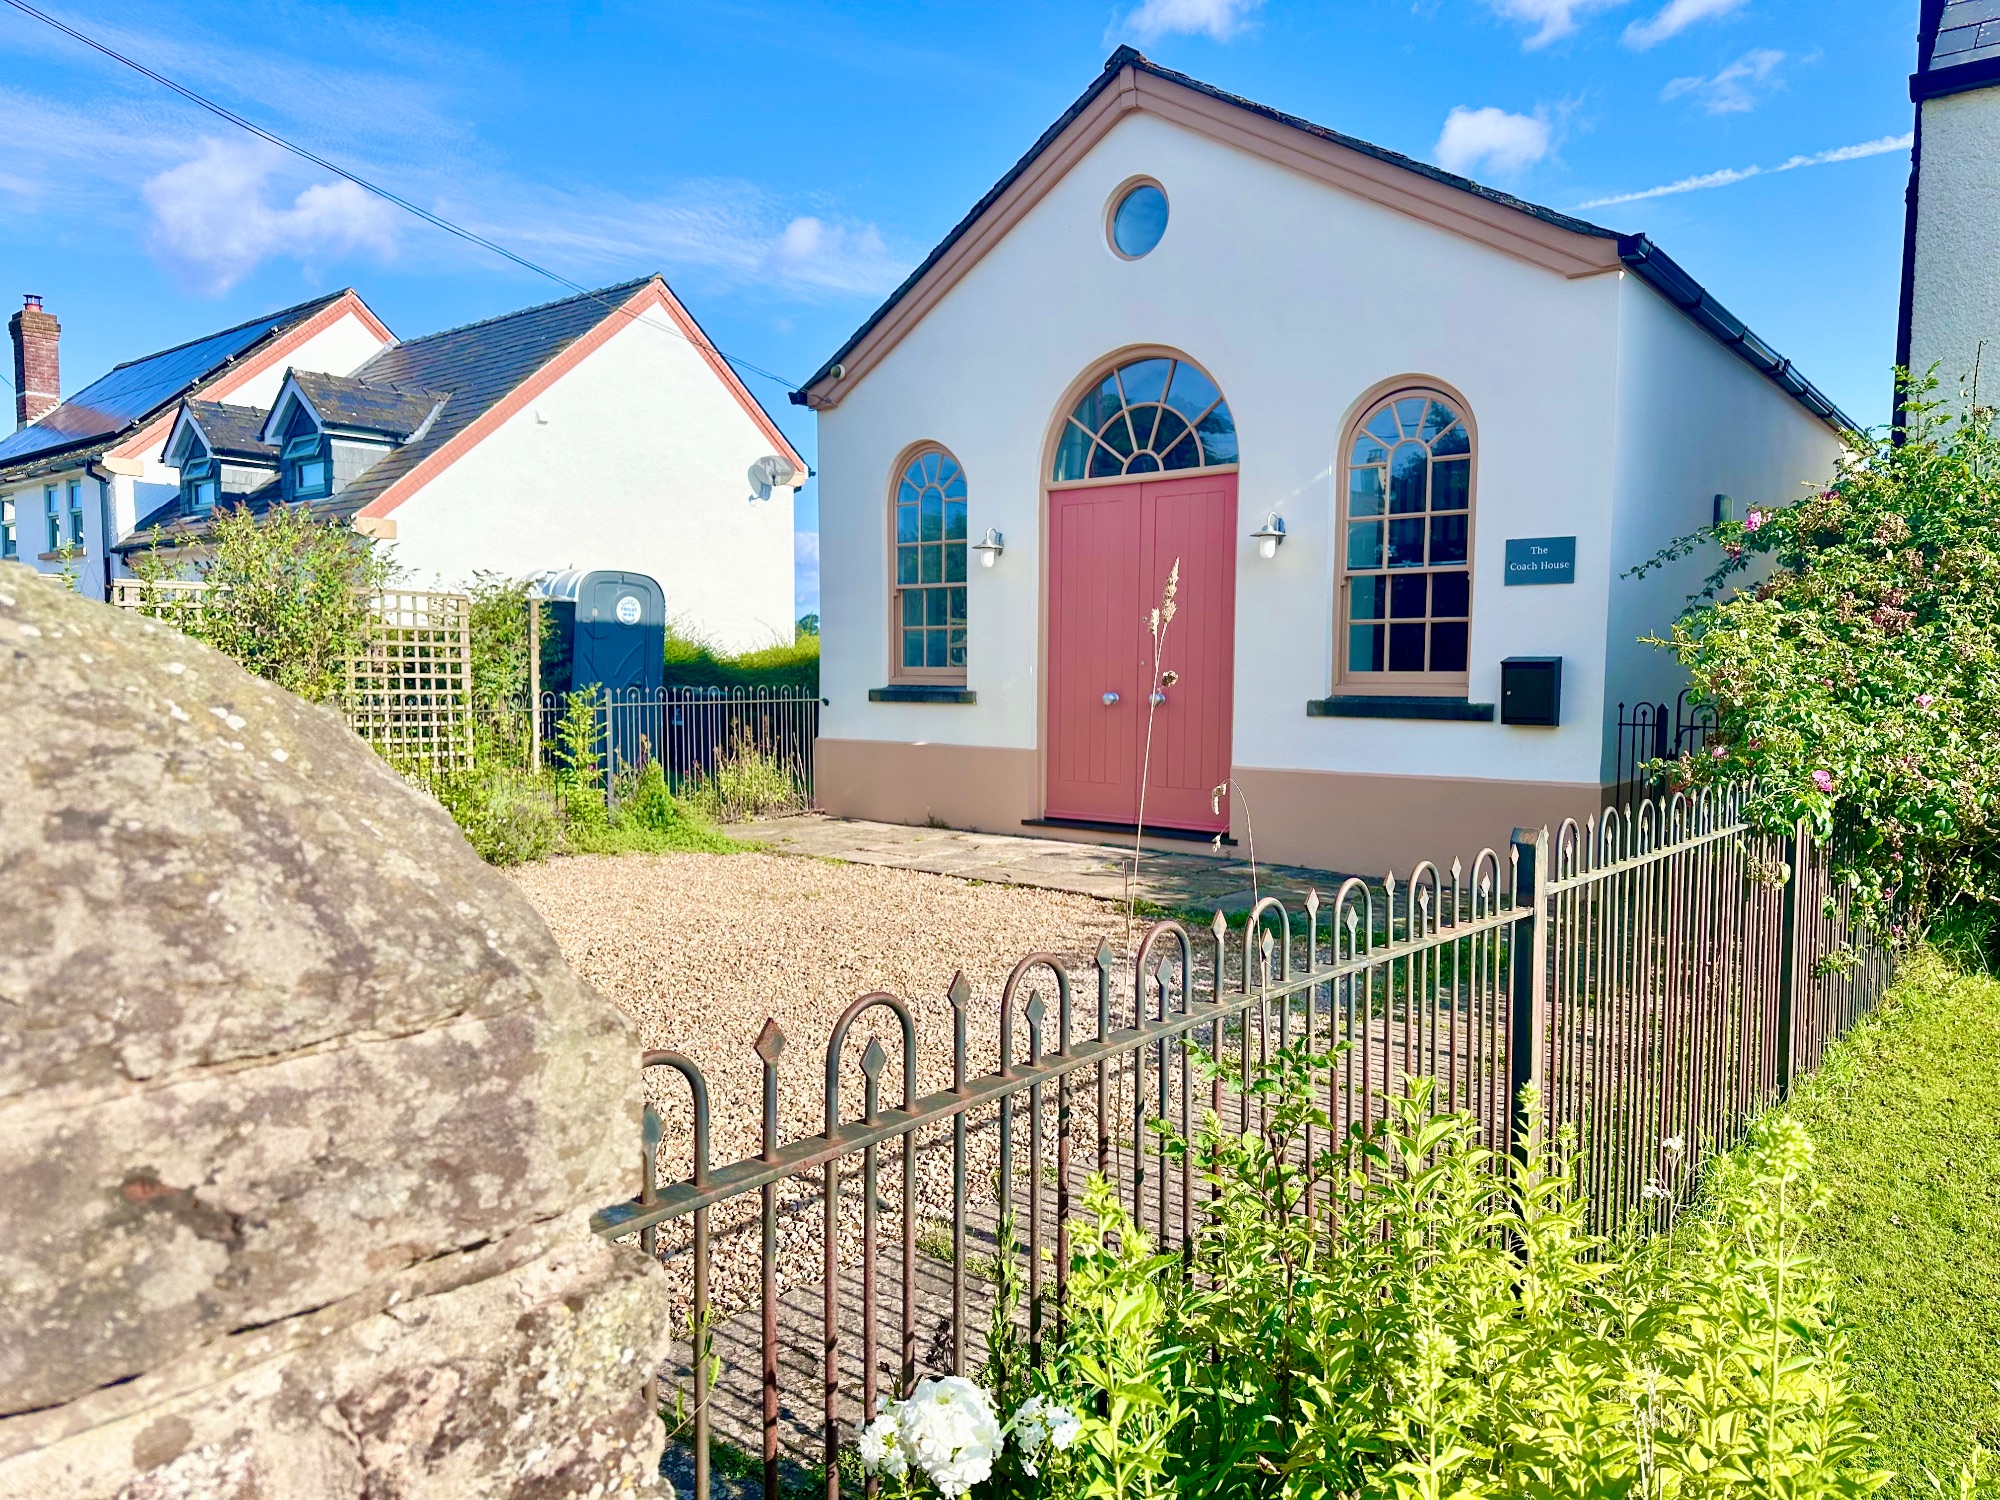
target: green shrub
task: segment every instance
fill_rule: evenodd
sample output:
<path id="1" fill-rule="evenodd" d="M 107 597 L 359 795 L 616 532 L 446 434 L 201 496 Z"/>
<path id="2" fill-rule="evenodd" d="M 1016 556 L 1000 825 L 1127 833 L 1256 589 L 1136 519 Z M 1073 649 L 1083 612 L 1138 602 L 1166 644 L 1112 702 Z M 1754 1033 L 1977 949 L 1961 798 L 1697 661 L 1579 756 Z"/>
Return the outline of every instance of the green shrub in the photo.
<path id="1" fill-rule="evenodd" d="M 751 651 L 733 654 L 721 653 L 699 637 L 670 625 L 667 632 L 665 650 L 665 681 L 668 686 L 715 687 L 800 687 L 817 694 L 819 686 L 819 639 L 816 632 L 799 631 L 790 643 L 777 643 Z"/>
<path id="2" fill-rule="evenodd" d="M 387 557 L 341 522 L 317 519 L 307 507 L 276 507 L 259 518 L 235 504 L 217 508 L 199 556 L 153 549 L 133 558 L 133 571 L 142 583 L 140 611 L 166 619 L 192 637 L 225 652 L 245 668 L 314 703 L 336 698 L 345 690 L 349 660 L 366 652 L 373 637 L 372 595 L 390 581 L 393 570 Z M 165 587 L 190 569 L 207 587 L 198 599 L 188 599 Z"/>
<path id="3" fill-rule="evenodd" d="M 564 842 L 563 826 L 555 790 L 548 776 L 535 776 L 518 767 L 495 766 L 429 778 L 422 782 L 454 818 L 477 853 L 489 863 L 503 866 L 535 861 L 559 850 Z"/>
<path id="4" fill-rule="evenodd" d="M 1238 1136 L 1211 1118 L 1192 1141 L 1165 1133 L 1173 1156 L 1190 1155 L 1209 1201 L 1190 1256 L 1157 1252 L 1105 1182 L 1093 1182 L 1078 1226 L 1062 1322 L 1033 1374 L 1000 1382 L 1003 1419 L 1032 1394 L 1080 1420 L 1073 1443 L 1038 1453 L 1040 1474 L 1003 1460 L 986 1492 L 1054 1500 L 1335 1500 L 1442 1500 L 1446 1497 L 1863 1497 L 1885 1482 L 1868 1468 L 1862 1398 L 1850 1384 L 1848 1341 L 1831 1315 L 1832 1279 L 1801 1249 L 1817 1205 L 1805 1132 L 1772 1116 L 1710 1174 L 1703 1199 L 1678 1232 L 1643 1245 L 1590 1235 L 1571 1143 L 1531 1140 L 1519 1160 L 1481 1148 L 1470 1117 L 1430 1115 L 1431 1084 L 1418 1082 L 1375 1131 L 1306 1159 L 1304 1132 L 1329 1130 L 1312 1083 L 1326 1059 L 1293 1047 L 1249 1086 L 1269 1127 Z"/>

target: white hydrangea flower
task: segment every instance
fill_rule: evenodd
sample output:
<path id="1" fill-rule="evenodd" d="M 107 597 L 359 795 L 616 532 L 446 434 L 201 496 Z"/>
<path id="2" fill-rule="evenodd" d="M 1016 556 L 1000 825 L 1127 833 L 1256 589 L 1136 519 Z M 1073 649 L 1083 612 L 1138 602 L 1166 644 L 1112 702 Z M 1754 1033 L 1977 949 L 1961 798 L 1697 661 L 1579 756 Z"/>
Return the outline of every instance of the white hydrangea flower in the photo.
<path id="1" fill-rule="evenodd" d="M 861 1436 L 861 1455 L 865 1468 L 872 1462 L 878 1471 L 898 1476 L 912 1468 L 933 1483 L 945 1500 L 953 1500 L 990 1476 L 993 1463 L 1004 1443 L 1004 1436 L 988 1397 L 976 1384 L 960 1376 L 923 1379 L 908 1400 L 883 1407 L 883 1414 Z"/>
<path id="2" fill-rule="evenodd" d="M 1038 1476 L 1038 1466 L 1044 1447 L 1051 1447 L 1058 1452 L 1065 1451 L 1080 1433 L 1080 1420 L 1068 1409 L 1041 1396 L 1032 1396 L 1018 1408 L 1009 1430 L 1014 1433 L 1022 1454 L 1024 1471 L 1031 1476 Z"/>

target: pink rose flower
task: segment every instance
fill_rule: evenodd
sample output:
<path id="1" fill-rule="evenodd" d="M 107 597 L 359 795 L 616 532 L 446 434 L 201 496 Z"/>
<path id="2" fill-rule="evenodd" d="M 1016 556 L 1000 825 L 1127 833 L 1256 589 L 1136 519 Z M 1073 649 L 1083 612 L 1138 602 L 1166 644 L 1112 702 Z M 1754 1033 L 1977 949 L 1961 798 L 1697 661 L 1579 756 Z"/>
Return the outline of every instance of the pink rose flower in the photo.
<path id="1" fill-rule="evenodd" d="M 1918 695 L 1916 702 L 1920 708 L 1927 709 L 1933 704 L 1934 700 L 1932 696 L 1926 693 Z"/>
<path id="2" fill-rule="evenodd" d="M 1718 760 L 1726 758 L 1727 752 L 1726 747 L 1719 743 L 1711 747 L 1711 758 Z"/>
<path id="3" fill-rule="evenodd" d="M 1813 771 L 1811 780 L 1821 793 L 1830 794 L 1833 789 L 1833 779 L 1828 771 L 1822 770 Z"/>
<path id="4" fill-rule="evenodd" d="M 1753 509 L 1748 512 L 1745 524 L 1746 531 L 1754 532 L 1760 529 L 1766 518 L 1765 514 L 1758 510 Z"/>

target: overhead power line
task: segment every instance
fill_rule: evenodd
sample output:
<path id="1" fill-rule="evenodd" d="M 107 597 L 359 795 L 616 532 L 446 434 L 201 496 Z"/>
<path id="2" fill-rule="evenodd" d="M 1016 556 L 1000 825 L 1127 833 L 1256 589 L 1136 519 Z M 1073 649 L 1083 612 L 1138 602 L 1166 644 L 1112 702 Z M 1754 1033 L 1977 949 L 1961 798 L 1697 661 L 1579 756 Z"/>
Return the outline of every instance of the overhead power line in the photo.
<path id="1" fill-rule="evenodd" d="M 23 0 L 4 0 L 5 4 L 139 74 L 225 122 L 345 180 L 438 229 L 555 282 L 643 325 L 693 343 L 681 330 L 652 322 L 599 296 L 595 291 L 490 239 L 453 222 L 264 127 Z M 731 365 L 792 390 L 796 382 L 716 348 L 716 352 Z"/>

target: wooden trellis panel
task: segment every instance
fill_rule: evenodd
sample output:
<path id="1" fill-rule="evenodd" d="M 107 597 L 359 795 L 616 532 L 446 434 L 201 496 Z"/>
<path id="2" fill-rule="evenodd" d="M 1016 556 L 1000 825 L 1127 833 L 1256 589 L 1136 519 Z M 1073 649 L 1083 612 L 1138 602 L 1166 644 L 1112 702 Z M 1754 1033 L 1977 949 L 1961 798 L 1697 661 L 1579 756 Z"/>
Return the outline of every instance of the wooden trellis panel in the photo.
<path id="1" fill-rule="evenodd" d="M 415 590 L 384 590 L 370 598 L 374 627 L 370 649 L 347 662 L 345 690 L 338 705 L 352 728 L 394 764 L 437 771 L 469 767 L 472 762 L 470 600 L 466 594 Z M 112 582 L 111 604 L 174 622 L 179 611 L 199 601 L 208 585 L 194 581 L 153 582 L 124 578 Z"/>
<path id="2" fill-rule="evenodd" d="M 472 760 L 470 598 L 463 594 L 394 590 L 376 594 L 370 604 L 376 622 L 369 652 L 349 660 L 345 712 L 354 730 L 397 765 L 420 763 L 435 771 L 469 766 Z"/>

